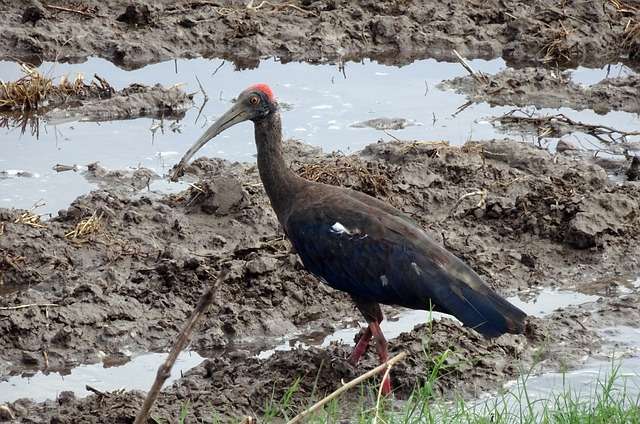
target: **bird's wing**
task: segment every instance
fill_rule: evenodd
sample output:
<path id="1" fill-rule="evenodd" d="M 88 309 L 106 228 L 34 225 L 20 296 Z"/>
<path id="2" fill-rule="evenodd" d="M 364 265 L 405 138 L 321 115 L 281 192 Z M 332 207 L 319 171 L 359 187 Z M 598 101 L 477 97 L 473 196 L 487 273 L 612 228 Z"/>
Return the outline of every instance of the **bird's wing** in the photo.
<path id="1" fill-rule="evenodd" d="M 466 325 L 478 328 L 480 332 L 491 336 L 508 332 L 520 332 L 519 325 L 525 315 L 496 294 L 464 263 L 428 238 L 426 234 L 408 219 L 387 212 L 344 195 L 303 204 L 291 212 L 284 224 L 286 232 L 308 270 L 334 288 L 347 292 L 358 299 L 419 309 L 433 309 L 454 315 Z"/>

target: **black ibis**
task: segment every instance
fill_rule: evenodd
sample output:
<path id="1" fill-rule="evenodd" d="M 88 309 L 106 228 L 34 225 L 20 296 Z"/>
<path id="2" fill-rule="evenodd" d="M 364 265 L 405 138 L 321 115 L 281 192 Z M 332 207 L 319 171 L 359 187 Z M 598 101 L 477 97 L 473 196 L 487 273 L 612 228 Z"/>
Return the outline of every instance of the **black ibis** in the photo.
<path id="1" fill-rule="evenodd" d="M 278 106 L 271 89 L 265 84 L 257 84 L 249 87 L 239 95 L 234 105 L 209 128 L 185 154 L 175 169 L 171 179 L 178 179 L 188 161 L 208 141 L 235 124 L 249 120 L 254 123 L 259 174 L 272 206 L 285 232 L 308 271 L 333 288 L 347 292 L 368 323 L 348 360 L 355 365 L 373 338 L 381 363 L 388 360 L 387 343 L 380 328 L 383 315 L 379 304 L 396 305 L 414 309 L 440 311 L 454 316 L 465 325 L 488 337 L 495 337 L 505 333 L 522 333 L 526 314 L 491 289 L 468 265 L 436 243 L 411 219 L 387 203 L 357 191 L 305 180 L 289 169 L 283 157 L 281 122 Z M 390 392 L 390 381 L 383 381 L 384 393 Z"/>

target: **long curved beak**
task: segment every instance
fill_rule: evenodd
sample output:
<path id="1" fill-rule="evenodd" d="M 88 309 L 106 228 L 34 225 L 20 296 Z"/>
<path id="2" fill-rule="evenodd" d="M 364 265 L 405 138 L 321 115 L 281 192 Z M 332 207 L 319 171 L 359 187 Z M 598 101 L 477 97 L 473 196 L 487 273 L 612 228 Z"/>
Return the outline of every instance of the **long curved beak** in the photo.
<path id="1" fill-rule="evenodd" d="M 227 111 L 213 124 L 208 128 L 205 132 L 184 155 L 174 170 L 170 178 L 171 181 L 177 181 L 179 177 L 184 174 L 184 168 L 188 162 L 195 154 L 199 150 L 210 140 L 225 130 L 234 125 L 249 119 L 249 115 L 243 107 L 238 103 L 237 103 Z"/>

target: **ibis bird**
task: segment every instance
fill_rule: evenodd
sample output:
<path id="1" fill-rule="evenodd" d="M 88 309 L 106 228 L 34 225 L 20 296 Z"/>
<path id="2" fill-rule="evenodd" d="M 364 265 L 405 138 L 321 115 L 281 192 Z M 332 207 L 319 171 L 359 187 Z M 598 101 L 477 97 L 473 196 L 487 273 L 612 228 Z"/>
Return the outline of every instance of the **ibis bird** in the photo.
<path id="1" fill-rule="evenodd" d="M 394 305 L 421 310 L 433 310 L 452 315 L 464 324 L 487 337 L 495 337 L 505 333 L 523 333 L 526 315 L 494 291 L 466 264 L 430 238 L 413 220 L 383 201 L 354 190 L 310 181 L 300 177 L 286 165 L 283 155 L 281 121 L 277 102 L 271 89 L 265 84 L 257 84 L 249 87 L 238 96 L 235 104 L 212 125 L 206 131 L 185 154 L 175 169 L 171 179 L 176 180 L 191 157 L 210 140 L 228 128 L 244 121 L 252 121 L 254 125 L 259 175 L 279 221 L 307 270 L 331 287 L 348 293 L 368 324 L 348 360 L 355 366 L 373 338 L 381 364 L 388 360 L 387 342 L 379 326 L 384 317 L 379 304 Z M 384 379 L 382 389 L 386 394 L 391 390 L 390 380 Z"/>

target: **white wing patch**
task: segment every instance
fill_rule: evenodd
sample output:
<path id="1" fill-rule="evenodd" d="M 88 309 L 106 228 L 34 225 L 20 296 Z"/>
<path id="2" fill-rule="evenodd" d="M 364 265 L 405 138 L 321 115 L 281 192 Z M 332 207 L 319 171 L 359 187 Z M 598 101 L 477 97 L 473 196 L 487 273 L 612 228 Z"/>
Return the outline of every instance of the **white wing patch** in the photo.
<path id="1" fill-rule="evenodd" d="M 387 275 L 384 275 L 380 276 L 380 279 L 383 287 L 385 287 L 387 286 L 389 282 L 387 277 L 385 276 Z"/>
<path id="2" fill-rule="evenodd" d="M 352 236 L 359 236 L 361 240 L 365 238 L 369 235 L 365 234 L 362 234 L 358 228 L 351 230 L 347 229 L 344 225 L 339 222 L 335 222 L 330 228 L 330 232 L 334 234 L 346 234 Z"/>
<path id="3" fill-rule="evenodd" d="M 414 262 L 411 262 L 411 266 L 416 274 L 419 276 L 423 275 L 422 274 L 422 271 L 420 267 Z"/>
<path id="4" fill-rule="evenodd" d="M 351 235 L 351 232 L 339 222 L 335 222 L 330 228 L 331 232 L 338 234 L 347 234 Z"/>

